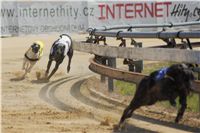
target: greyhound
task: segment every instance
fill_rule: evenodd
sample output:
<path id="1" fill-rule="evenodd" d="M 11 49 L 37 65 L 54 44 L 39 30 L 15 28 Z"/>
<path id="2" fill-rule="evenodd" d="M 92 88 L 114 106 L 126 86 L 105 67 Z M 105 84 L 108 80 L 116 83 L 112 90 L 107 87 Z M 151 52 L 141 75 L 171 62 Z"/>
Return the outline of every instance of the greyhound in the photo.
<path id="1" fill-rule="evenodd" d="M 71 67 L 70 68 L 72 58 L 73 56 L 72 40 L 70 36 L 66 34 L 62 34 L 59 39 L 54 42 L 51 48 L 49 56 L 49 60 L 47 65 L 47 69 L 45 74 L 47 78 L 47 80 L 49 80 L 57 70 L 58 69 L 60 64 L 62 63 L 64 58 L 67 54 L 69 59 L 68 61 L 67 72 L 69 72 Z M 55 61 L 56 63 L 55 67 L 54 68 L 48 77 L 50 66 L 51 68 L 52 61 Z"/>
<path id="2" fill-rule="evenodd" d="M 119 129 L 122 125 L 125 120 L 126 119 L 132 116 L 133 111 L 134 111 L 140 107 L 146 105 L 152 105 L 156 103 L 158 101 L 169 100 L 170 104 L 174 106 L 176 106 L 176 101 L 174 100 L 178 97 L 180 97 L 179 102 L 181 106 L 176 117 L 175 122 L 177 123 L 182 119 L 184 112 L 187 107 L 187 96 L 193 87 L 192 82 L 195 78 L 193 72 L 194 66 L 190 64 L 186 65 L 187 64 L 175 64 L 167 68 L 164 68 L 160 70 L 152 72 L 149 76 L 142 79 L 137 89 L 134 97 L 128 106 L 124 111 L 119 123 L 117 127 Z"/>
<path id="3" fill-rule="evenodd" d="M 22 68 L 22 70 L 25 70 L 25 74 L 24 72 L 23 78 L 28 74 L 26 73 L 30 73 L 31 71 L 31 70 L 38 60 L 42 57 L 43 53 L 43 51 L 44 43 L 40 41 L 37 41 L 33 43 L 29 49 L 25 52 L 24 57 Z"/>

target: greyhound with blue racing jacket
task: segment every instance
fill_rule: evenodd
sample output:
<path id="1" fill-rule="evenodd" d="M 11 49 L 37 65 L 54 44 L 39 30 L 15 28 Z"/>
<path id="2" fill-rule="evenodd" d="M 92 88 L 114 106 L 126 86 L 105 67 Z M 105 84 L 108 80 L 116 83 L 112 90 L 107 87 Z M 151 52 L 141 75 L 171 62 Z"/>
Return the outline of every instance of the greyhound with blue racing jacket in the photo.
<path id="1" fill-rule="evenodd" d="M 144 77 L 139 84 L 136 91 L 135 95 L 130 103 L 124 111 L 119 122 L 119 123 L 116 128 L 119 129 L 121 128 L 125 120 L 126 119 L 132 116 L 132 113 L 137 109 L 142 106 L 148 105 L 152 105 L 156 103 L 158 101 L 168 100 L 172 106 L 176 106 L 176 102 L 175 100 L 178 96 L 179 98 L 179 102 L 181 106 L 176 117 L 175 122 L 178 123 L 181 119 L 182 118 L 186 108 L 187 108 L 187 96 L 193 88 L 193 82 L 195 78 L 193 73 L 195 65 L 194 67 L 192 64 L 173 64 L 175 65 L 155 71 L 151 73 L 148 77 Z"/>

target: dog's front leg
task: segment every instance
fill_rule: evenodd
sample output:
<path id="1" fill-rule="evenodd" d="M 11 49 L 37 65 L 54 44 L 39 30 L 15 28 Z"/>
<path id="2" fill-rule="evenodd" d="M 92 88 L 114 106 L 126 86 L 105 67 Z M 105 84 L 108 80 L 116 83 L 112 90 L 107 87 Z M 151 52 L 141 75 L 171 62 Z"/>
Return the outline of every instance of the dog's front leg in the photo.
<path id="1" fill-rule="evenodd" d="M 27 59 L 24 57 L 22 68 L 22 70 L 25 70 L 26 69 L 26 65 Z"/>
<path id="2" fill-rule="evenodd" d="M 125 120 L 126 119 L 132 116 L 132 112 L 133 112 L 131 105 L 129 105 L 124 111 L 119 123 L 119 129 Z"/>
<path id="3" fill-rule="evenodd" d="M 137 101 L 134 97 L 128 107 L 124 110 L 123 115 L 122 115 L 118 125 L 117 128 L 118 129 L 120 130 L 123 126 L 123 124 L 126 119 L 131 117 L 134 110 L 135 110 L 141 106 L 141 105 L 140 101 Z"/>
<path id="4" fill-rule="evenodd" d="M 45 73 L 46 78 L 47 77 L 49 72 L 50 66 L 51 68 L 52 60 L 49 60 L 48 62 L 47 69 Z"/>
<path id="5" fill-rule="evenodd" d="M 33 67 L 36 63 L 35 60 L 33 63 L 32 60 L 29 64 L 28 73 L 30 73 Z"/>
<path id="6" fill-rule="evenodd" d="M 179 110 L 176 118 L 175 121 L 177 124 L 180 120 L 181 119 L 182 119 L 184 113 L 186 108 L 187 108 L 187 97 L 186 92 L 181 92 L 179 102 L 181 104 L 181 108 Z"/>
<path id="7" fill-rule="evenodd" d="M 60 63 L 57 63 L 57 61 L 54 69 L 53 69 L 51 73 L 48 77 L 47 79 L 49 80 L 57 70 L 59 67 Z"/>

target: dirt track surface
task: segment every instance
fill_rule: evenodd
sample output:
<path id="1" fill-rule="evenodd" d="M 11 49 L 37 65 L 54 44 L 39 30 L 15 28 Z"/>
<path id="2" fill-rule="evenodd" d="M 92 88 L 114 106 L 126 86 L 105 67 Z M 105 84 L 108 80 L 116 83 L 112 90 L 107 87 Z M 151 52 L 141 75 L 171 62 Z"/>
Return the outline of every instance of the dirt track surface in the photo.
<path id="1" fill-rule="evenodd" d="M 57 39 L 58 35 L 42 35 L 40 36 L 31 36 L 4 38 L 2 40 L 2 116 L 2 133 L 47 133 L 52 132 L 91 133 L 98 132 L 100 133 L 113 132 L 113 125 L 117 123 L 124 108 L 123 104 L 121 105 L 96 95 L 92 95 L 89 89 L 92 89 L 91 80 L 88 84 L 88 78 L 95 75 L 88 68 L 89 63 L 88 59 L 94 55 L 80 52 L 75 52 L 72 62 L 71 72 L 67 75 L 66 71 L 67 57 L 60 67 L 60 68 L 49 82 L 45 82 L 36 79 L 36 71 L 43 73 L 46 68 L 50 48 L 53 41 Z M 137 113 L 133 118 L 128 121 L 126 129 L 121 132 L 200 132 L 200 129 L 196 127 L 192 127 L 185 125 L 175 125 L 171 122 L 153 121 L 147 118 L 137 116 Z M 21 70 L 23 57 L 24 53 L 31 43 L 36 40 L 41 40 L 45 42 L 45 48 L 44 55 L 40 61 L 34 67 L 30 75 L 23 80 L 19 79 L 23 72 Z M 84 40 L 86 35 L 72 35 L 72 38 L 76 40 Z M 92 80 L 92 83 L 98 85 L 97 80 Z M 152 44 L 156 42 L 152 42 Z M 197 121 L 199 121 L 198 117 Z"/>

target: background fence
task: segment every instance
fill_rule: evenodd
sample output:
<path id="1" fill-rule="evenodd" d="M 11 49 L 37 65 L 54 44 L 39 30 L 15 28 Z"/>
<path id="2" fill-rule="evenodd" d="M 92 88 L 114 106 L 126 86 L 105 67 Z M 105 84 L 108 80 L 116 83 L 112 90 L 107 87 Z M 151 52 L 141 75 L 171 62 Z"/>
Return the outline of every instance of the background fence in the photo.
<path id="1" fill-rule="evenodd" d="M 109 91 L 112 91 L 113 87 L 113 83 L 112 79 L 116 79 L 131 82 L 138 84 L 142 78 L 143 78 L 148 75 L 126 71 L 124 71 L 116 69 L 116 58 L 122 58 L 137 59 L 146 60 L 161 61 L 182 62 L 200 64 L 200 51 L 190 50 L 173 49 L 159 48 L 132 48 L 109 46 L 104 46 L 93 44 L 81 42 L 74 42 L 74 44 L 73 48 L 76 50 L 93 54 L 103 56 L 109 58 L 110 56 L 112 60 L 110 62 L 109 66 L 105 66 L 97 63 L 92 60 L 90 61 L 91 63 L 89 67 L 91 70 L 97 73 L 108 77 L 111 78 L 108 82 L 109 86 Z M 195 80 L 194 84 L 195 88 L 193 91 L 197 93 L 199 93 L 199 111 L 200 109 L 200 82 Z"/>

